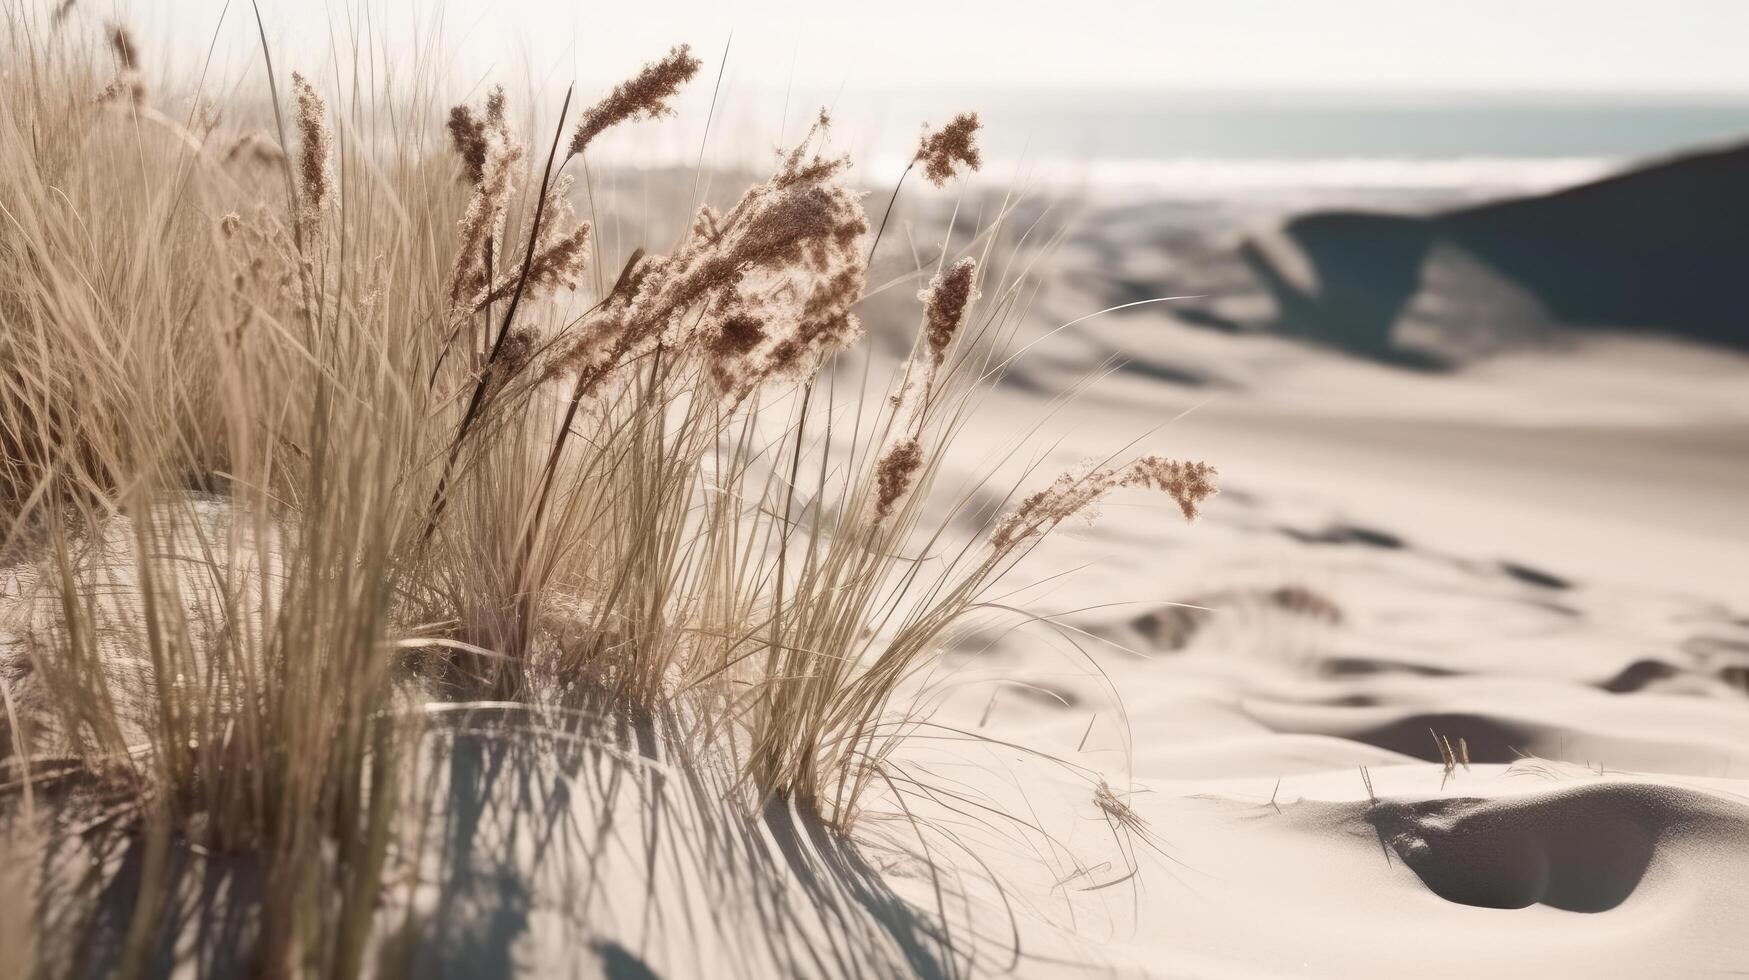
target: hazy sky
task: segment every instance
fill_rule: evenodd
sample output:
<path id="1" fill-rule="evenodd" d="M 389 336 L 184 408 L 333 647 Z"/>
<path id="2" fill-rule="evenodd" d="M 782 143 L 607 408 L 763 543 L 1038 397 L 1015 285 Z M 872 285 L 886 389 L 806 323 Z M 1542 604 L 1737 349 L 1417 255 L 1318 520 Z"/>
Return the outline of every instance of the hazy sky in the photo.
<path id="1" fill-rule="evenodd" d="M 742 89 L 797 87 L 1175 88 L 1407 91 L 1695 91 L 1749 94 L 1749 1 L 1731 0 L 1090 0 L 1075 3 L 1040 0 L 889 0 L 851 4 L 820 0 L 472 0 L 387 0 L 370 4 L 381 34 L 402 46 L 440 30 L 458 65 L 470 72 L 503 71 L 507 64 L 527 65 L 537 77 L 576 77 L 587 85 L 610 81 L 679 39 L 714 53 L 734 31 L 729 80 Z M 173 43 L 184 57 L 203 53 L 226 0 L 79 0 L 88 22 L 117 11 L 147 39 Z M 365 0 L 259 0 L 272 37 L 289 57 L 311 48 L 325 51 Z M 248 0 L 231 0 L 220 42 L 221 59 L 248 55 L 254 29 Z"/>

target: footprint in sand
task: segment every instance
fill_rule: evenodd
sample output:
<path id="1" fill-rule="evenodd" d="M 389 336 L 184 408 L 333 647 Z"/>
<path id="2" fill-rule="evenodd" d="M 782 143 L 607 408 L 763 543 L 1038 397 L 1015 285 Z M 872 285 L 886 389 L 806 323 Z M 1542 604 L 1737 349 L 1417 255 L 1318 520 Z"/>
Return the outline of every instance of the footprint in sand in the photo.
<path id="1" fill-rule="evenodd" d="M 1450 902 L 1487 908 L 1518 909 L 1540 904 L 1575 912 L 1603 912 L 1627 902 L 1667 852 L 1681 852 L 1691 859 L 1671 862 L 1689 868 L 1709 854 L 1708 863 L 1736 861 L 1738 874 L 1749 867 L 1749 809 L 1697 792 L 1647 784 L 1592 785 L 1542 796 L 1496 799 L 1466 798 L 1404 802 L 1383 800 L 1367 812 L 1366 819 L 1430 890 Z"/>

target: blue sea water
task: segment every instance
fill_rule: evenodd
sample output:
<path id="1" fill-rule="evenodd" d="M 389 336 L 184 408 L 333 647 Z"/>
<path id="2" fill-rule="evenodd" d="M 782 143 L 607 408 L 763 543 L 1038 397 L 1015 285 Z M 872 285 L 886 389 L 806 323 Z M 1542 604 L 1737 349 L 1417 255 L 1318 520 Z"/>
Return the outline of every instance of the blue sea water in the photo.
<path id="1" fill-rule="evenodd" d="M 1112 159 L 1209 158 L 1287 160 L 1371 158 L 1422 160 L 1480 157 L 1536 159 L 1654 155 L 1703 144 L 1749 138 L 1749 100 L 1660 96 L 1417 96 L 1159 93 L 992 94 L 986 103 L 988 146 L 1000 156 L 1027 145 L 1041 155 L 1073 154 Z"/>
<path id="2" fill-rule="evenodd" d="M 880 136 L 865 144 L 903 152 L 905 142 L 892 147 L 894 134 L 915 130 L 918 120 L 940 121 L 954 107 L 978 108 L 984 121 L 983 145 L 995 168 L 1019 166 L 1034 174 L 1093 185 L 1148 185 L 1194 193 L 1281 188 L 1538 189 L 1578 182 L 1633 163 L 1749 140 L 1749 98 L 1720 96 L 1317 93 L 994 91 L 955 96 L 950 107 L 933 91 L 845 96 L 847 117 L 871 123 Z"/>

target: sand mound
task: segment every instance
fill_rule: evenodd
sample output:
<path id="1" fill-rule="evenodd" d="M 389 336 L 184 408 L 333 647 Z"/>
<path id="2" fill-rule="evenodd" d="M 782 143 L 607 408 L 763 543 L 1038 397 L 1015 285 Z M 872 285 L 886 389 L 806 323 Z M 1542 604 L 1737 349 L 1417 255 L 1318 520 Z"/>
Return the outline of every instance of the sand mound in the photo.
<path id="1" fill-rule="evenodd" d="M 1630 901 L 1653 865 L 1668 858 L 1665 849 L 1703 849 L 1749 868 L 1749 810 L 1711 796 L 1665 786 L 1607 783 L 1529 798 L 1484 799 L 1472 798 L 1380 803 L 1366 817 L 1431 891 L 1453 903 L 1491 908 L 1521 909 L 1538 903 L 1573 912 L 1603 912 Z"/>

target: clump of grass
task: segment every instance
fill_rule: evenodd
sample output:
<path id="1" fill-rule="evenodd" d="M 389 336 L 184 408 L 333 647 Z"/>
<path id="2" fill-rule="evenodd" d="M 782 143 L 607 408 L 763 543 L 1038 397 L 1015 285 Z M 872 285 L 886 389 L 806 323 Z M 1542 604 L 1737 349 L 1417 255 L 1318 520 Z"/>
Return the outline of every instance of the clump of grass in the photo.
<path id="1" fill-rule="evenodd" d="M 946 260 L 926 290 L 914 349 L 885 398 L 859 405 L 847 433 L 827 395 L 835 358 L 860 338 L 870 225 L 824 114 L 770 175 L 723 211 L 705 205 L 666 255 L 641 248 L 587 284 L 595 226 L 574 216 L 571 167 L 616 126 L 663 115 L 701 63 L 680 45 L 570 120 L 568 92 L 543 159 L 511 128 L 504 91 L 444 113 L 420 92 L 392 142 L 348 137 L 329 107 L 365 97 L 289 75 L 294 135 L 188 129 L 144 105 L 129 116 L 103 112 L 92 51 L 13 37 L 36 70 L 0 76 L 0 315 L 0 554 L 20 557 L 20 595 L 6 600 L 4 784 L 13 792 L 69 780 L 112 802 L 144 847 L 144 885 L 126 933 L 129 954 L 142 954 L 157 933 L 163 904 L 149 898 L 175 840 L 248 861 L 259 871 L 261 912 L 253 957 L 263 971 L 358 973 L 366 957 L 377 890 L 397 838 L 409 748 L 432 705 L 484 701 L 543 706 L 581 688 L 632 715 L 682 717 L 698 746 L 730 759 L 744 804 L 780 800 L 847 832 L 912 715 L 901 693 L 1011 566 L 1057 525 L 1124 487 L 1165 492 L 1188 519 L 1215 489 L 1208 466 L 1150 457 L 1069 474 L 1015 504 L 977 540 L 944 552 L 948 525 L 924 526 L 932 481 L 992 371 L 988 354 L 1018 308 L 1019 280 L 985 282 L 976 256 Z M 978 163 L 975 115 L 923 140 L 915 160 L 937 184 Z M 122 72 L 136 72 L 134 44 L 115 42 Z"/>

